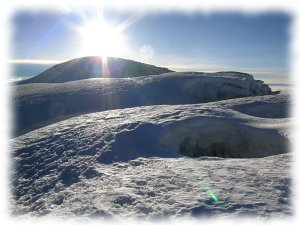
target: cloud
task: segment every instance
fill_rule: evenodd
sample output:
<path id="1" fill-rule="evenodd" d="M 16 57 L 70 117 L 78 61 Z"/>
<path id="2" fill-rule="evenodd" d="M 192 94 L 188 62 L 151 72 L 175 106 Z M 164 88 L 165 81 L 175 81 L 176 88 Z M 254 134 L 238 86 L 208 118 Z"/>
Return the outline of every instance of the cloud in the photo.
<path id="1" fill-rule="evenodd" d="M 196 64 L 190 63 L 192 64 L 186 63 L 182 63 L 184 64 L 164 64 L 163 66 L 176 71 L 180 72 L 189 71 L 208 72 L 215 72 L 227 70 L 231 70 L 226 66 L 224 66 L 217 64 L 204 64 L 198 63 L 200 64 Z"/>
<path id="2" fill-rule="evenodd" d="M 51 64 L 57 64 L 63 62 L 61 61 L 55 60 L 39 59 L 10 59 L 5 61 L 7 62 L 5 63 L 14 64 L 46 64 L 44 65 Z"/>
<path id="3" fill-rule="evenodd" d="M 12 82 L 20 81 L 24 78 L 20 77 L 16 77 L 18 78 L 13 78 L 9 79 L 9 83 Z"/>

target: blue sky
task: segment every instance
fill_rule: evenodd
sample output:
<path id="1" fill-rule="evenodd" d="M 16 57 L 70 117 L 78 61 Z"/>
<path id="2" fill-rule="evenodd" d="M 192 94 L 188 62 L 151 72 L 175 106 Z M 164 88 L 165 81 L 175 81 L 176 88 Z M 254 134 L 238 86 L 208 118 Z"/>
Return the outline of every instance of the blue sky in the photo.
<path id="1" fill-rule="evenodd" d="M 72 10 L 63 12 L 20 12 L 15 14 L 12 19 L 11 52 L 11 58 L 10 62 L 13 66 L 13 77 L 34 76 L 56 63 L 78 57 L 86 56 L 82 50 L 82 37 L 77 29 L 92 20 L 100 12 L 107 23 L 116 27 L 121 24 L 127 24 L 122 31 L 126 41 L 126 51 L 113 54 L 113 56 L 131 59 L 160 66 L 164 66 L 177 71 L 204 71 L 208 72 L 233 70 L 251 73 L 257 78 L 273 83 L 287 83 L 289 79 L 289 51 L 290 35 L 289 31 L 292 19 L 289 15 L 280 13 L 268 13 L 249 15 L 234 12 L 205 14 L 200 12 L 189 14 L 174 12 L 164 13 L 160 12 L 143 14 L 136 12 L 98 11 L 81 10 L 81 11 Z"/>

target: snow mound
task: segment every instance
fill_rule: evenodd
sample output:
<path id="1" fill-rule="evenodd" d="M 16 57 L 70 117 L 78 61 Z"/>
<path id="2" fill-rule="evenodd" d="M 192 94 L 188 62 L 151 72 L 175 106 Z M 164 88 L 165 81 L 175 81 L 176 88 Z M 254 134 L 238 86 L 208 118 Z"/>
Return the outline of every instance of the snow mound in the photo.
<path id="1" fill-rule="evenodd" d="M 93 78 L 99 78 L 103 77 L 110 78 L 132 77 L 150 75 L 155 75 L 164 73 L 172 71 L 168 69 L 134 61 L 119 58 L 111 57 L 107 57 L 105 60 L 98 56 L 89 56 L 91 57 L 86 57 L 74 59 L 54 66 L 34 77 L 29 79 L 16 82 L 16 84 L 43 83 L 60 83 L 78 80 Z"/>
<path id="2" fill-rule="evenodd" d="M 270 97 L 266 99 L 265 100 L 263 96 L 258 99 L 254 97 L 251 101 L 245 101 L 244 104 L 234 106 L 231 108 L 242 113 L 257 117 L 268 118 L 286 118 L 291 116 L 290 112 L 292 107 L 292 103 L 289 96 L 289 92 L 281 92 L 280 95 L 273 95 L 273 97 Z"/>
<path id="3" fill-rule="evenodd" d="M 115 78 L 113 79 L 89 79 L 59 84 L 28 84 L 15 86 L 13 101 L 16 113 L 16 121 L 14 135 L 19 135 L 35 129 L 79 114 L 114 109 L 119 109 L 138 106 L 167 104 L 171 105 L 180 104 L 189 104 L 202 103 L 251 96 L 257 96 L 271 94 L 271 89 L 266 85 L 259 81 L 255 81 L 251 75 L 237 72 L 201 73 L 192 72 L 180 73 L 173 72 L 155 76 L 138 77 L 130 79 Z"/>
<path id="4" fill-rule="evenodd" d="M 241 112 L 242 113 L 247 114 L 258 117 L 271 118 L 285 118 L 290 117 L 290 114 L 291 104 L 283 102 L 271 102 L 273 103 L 261 101 L 257 101 L 251 103 L 238 106 L 234 107 L 233 109 L 234 109 Z"/>
<path id="5" fill-rule="evenodd" d="M 288 152 L 289 134 L 289 118 L 273 118 L 265 119 L 264 113 L 270 110 L 265 110 L 261 112 L 262 117 L 256 117 L 233 110 L 255 102 L 252 97 L 203 104 L 185 105 L 168 105 L 140 107 L 107 111 L 82 115 L 30 132 L 26 135 L 20 136 L 20 140 L 25 143 L 34 143 L 33 149 L 38 141 L 35 138 L 45 136 L 47 144 L 60 151 L 70 150 L 70 154 L 79 155 L 93 155 L 100 163 L 110 163 L 114 161 L 127 161 L 139 157 L 176 157 L 180 154 L 196 157 L 203 156 L 234 157 L 242 158 L 255 157 L 261 157 Z M 271 107 L 278 98 L 286 99 L 281 104 L 289 104 L 288 95 L 271 95 L 267 96 L 256 97 L 256 101 L 263 101 Z"/>

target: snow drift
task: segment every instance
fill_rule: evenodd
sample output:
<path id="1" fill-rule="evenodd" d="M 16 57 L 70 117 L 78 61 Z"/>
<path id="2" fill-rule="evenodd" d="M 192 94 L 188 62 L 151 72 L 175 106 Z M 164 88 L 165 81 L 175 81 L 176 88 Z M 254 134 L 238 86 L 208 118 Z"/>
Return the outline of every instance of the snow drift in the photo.
<path id="1" fill-rule="evenodd" d="M 140 106 L 168 104 L 172 105 L 179 104 L 187 104 L 202 103 L 242 97 L 265 95 L 271 93 L 271 89 L 263 82 L 254 80 L 251 75 L 237 72 L 201 73 L 192 72 L 180 73 L 173 72 L 154 76 L 139 77 L 128 79 L 117 78 L 111 79 L 89 79 L 59 84 L 28 84 L 15 86 L 13 101 L 16 113 L 16 125 L 14 134 L 19 135 L 45 125 L 53 123 L 72 116 L 84 113 Z"/>
<path id="2" fill-rule="evenodd" d="M 287 154 L 290 141 L 289 119 L 281 115 L 268 118 L 260 111 L 261 118 L 241 112 L 250 104 L 257 106 L 264 103 L 264 109 L 272 108 L 275 102 L 284 108 L 291 103 L 287 95 L 273 95 L 235 99 L 202 104 L 144 106 L 133 108 L 110 110 L 102 112 L 86 114 L 65 120 L 33 131 L 13 139 L 11 143 L 11 153 L 14 166 L 12 170 L 12 211 L 17 214 L 68 216 L 78 215 L 91 217 L 134 216 L 153 218 L 169 216 L 176 217 L 187 215 L 196 216 L 235 215 L 281 216 L 291 214 L 288 166 L 291 154 Z M 253 158 L 267 156 L 267 158 L 251 159 L 230 159 L 214 158 L 221 157 Z M 184 155 L 193 157 L 204 156 L 215 156 L 195 159 L 181 157 Z M 219 198 L 212 198 L 212 193 Z M 211 185 L 212 190 L 206 188 Z"/>
<path id="3" fill-rule="evenodd" d="M 41 83 L 60 83 L 78 80 L 93 78 L 99 78 L 103 77 L 110 78 L 123 78 L 140 76 L 151 75 L 155 75 L 170 72 L 172 71 L 168 69 L 147 64 L 125 59 L 112 57 L 107 57 L 105 60 L 98 56 L 89 56 L 91 57 L 86 57 L 74 59 L 63 63 L 58 64 L 52 67 L 36 76 L 32 78 L 16 82 L 16 84 Z"/>

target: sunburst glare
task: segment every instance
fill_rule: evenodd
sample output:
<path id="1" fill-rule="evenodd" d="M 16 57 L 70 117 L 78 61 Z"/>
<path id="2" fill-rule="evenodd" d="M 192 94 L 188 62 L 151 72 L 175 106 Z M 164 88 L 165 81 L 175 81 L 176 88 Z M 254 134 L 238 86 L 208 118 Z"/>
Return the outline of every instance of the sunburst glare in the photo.
<path id="1" fill-rule="evenodd" d="M 85 55 L 113 56 L 118 56 L 123 53 L 126 49 L 125 37 L 123 33 L 123 29 L 119 26 L 115 26 L 109 23 L 102 18 L 98 18 L 87 21 L 83 24 L 78 29 L 82 39 L 82 54 Z"/>

